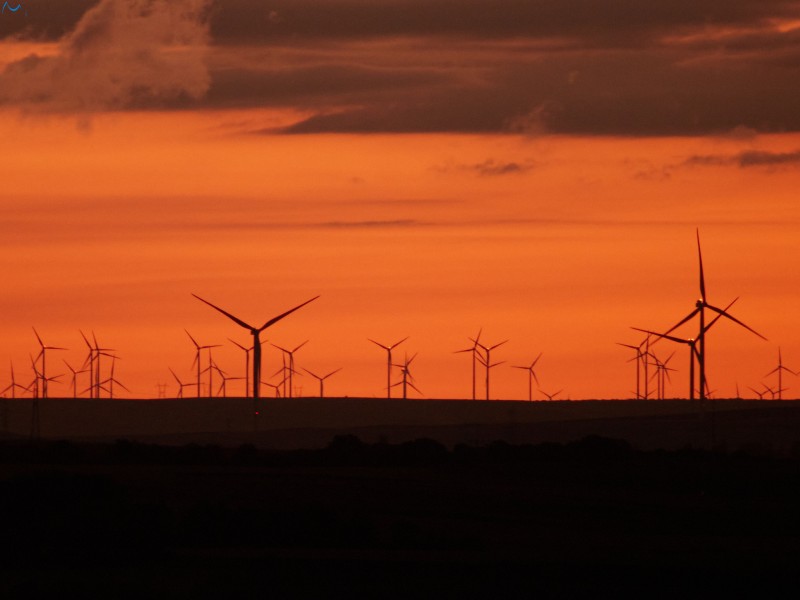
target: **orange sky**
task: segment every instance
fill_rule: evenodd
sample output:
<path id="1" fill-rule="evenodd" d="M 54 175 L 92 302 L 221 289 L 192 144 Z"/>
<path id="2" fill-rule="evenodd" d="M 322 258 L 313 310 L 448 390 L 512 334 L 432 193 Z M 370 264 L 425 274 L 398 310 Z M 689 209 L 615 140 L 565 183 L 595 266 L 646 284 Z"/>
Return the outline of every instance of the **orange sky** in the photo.
<path id="1" fill-rule="evenodd" d="M 775 365 L 779 345 L 787 366 L 800 369 L 798 264 L 798 135 L 741 128 L 725 135 L 600 135 L 590 132 L 348 131 L 286 135 L 279 130 L 319 113 L 318 108 L 298 102 L 281 106 L 197 107 L 190 110 L 96 108 L 88 111 L 33 109 L 12 98 L 0 111 L 0 193 L 3 293 L 0 297 L 0 366 L 13 361 L 19 380 L 32 380 L 28 354 L 38 352 L 32 326 L 50 343 L 70 350 L 48 356 L 53 372 L 65 372 L 61 357 L 78 366 L 86 355 L 78 330 L 92 331 L 121 357 L 116 374 L 135 397 L 155 397 L 157 383 L 169 383 L 168 396 L 176 393 L 167 366 L 189 381 L 193 350 L 184 327 L 202 343 L 225 344 L 214 355 L 220 367 L 242 376 L 245 357 L 226 340 L 248 341 L 245 332 L 189 295 L 196 292 L 255 325 L 319 293 L 321 298 L 267 331 L 267 340 L 290 347 L 311 340 L 297 355 L 298 366 L 322 373 L 343 368 L 326 383 L 326 395 L 385 396 L 385 355 L 366 338 L 388 343 L 410 336 L 399 351 L 418 354 L 412 373 L 425 398 L 468 397 L 471 389 L 469 356 L 452 352 L 467 347 L 480 327 L 487 344 L 509 339 L 492 357 L 505 363 L 492 371 L 492 398 L 526 399 L 527 375 L 509 366 L 527 364 L 542 352 L 537 371 L 542 389 L 573 399 L 630 397 L 635 383 L 628 353 L 614 342 L 639 343 L 630 325 L 665 330 L 691 311 L 698 292 L 695 227 L 701 231 L 709 301 L 722 307 L 739 295 L 733 314 L 769 338 L 767 343 L 729 323 L 719 323 L 708 337 L 708 379 L 717 396 L 734 396 L 736 383 L 747 396 Z M 661 342 L 655 348 L 663 359 L 676 349 L 669 395 L 687 395 L 686 349 Z M 31 49 L 6 42 L 0 55 L 9 65 Z M 263 373 L 271 375 L 279 366 L 280 352 L 267 348 Z M 300 394 L 314 393 L 317 382 L 306 376 L 295 380 Z M 8 384 L 7 367 L 0 369 L 0 388 Z M 798 389 L 792 378 L 784 382 L 793 398 Z M 68 393 L 65 385 L 54 385 L 50 393 Z"/>

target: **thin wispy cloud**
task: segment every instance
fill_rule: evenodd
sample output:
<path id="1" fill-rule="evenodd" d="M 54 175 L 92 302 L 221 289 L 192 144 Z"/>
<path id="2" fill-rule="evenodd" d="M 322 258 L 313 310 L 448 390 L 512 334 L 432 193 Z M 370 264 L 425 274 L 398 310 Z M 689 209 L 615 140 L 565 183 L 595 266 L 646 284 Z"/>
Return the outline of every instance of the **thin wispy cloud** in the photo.
<path id="1" fill-rule="evenodd" d="M 800 150 L 789 152 L 776 152 L 749 150 L 731 155 L 712 154 L 708 155 L 694 155 L 682 162 L 680 166 L 689 167 L 718 166 L 733 166 L 741 168 L 764 167 L 800 167 Z"/>

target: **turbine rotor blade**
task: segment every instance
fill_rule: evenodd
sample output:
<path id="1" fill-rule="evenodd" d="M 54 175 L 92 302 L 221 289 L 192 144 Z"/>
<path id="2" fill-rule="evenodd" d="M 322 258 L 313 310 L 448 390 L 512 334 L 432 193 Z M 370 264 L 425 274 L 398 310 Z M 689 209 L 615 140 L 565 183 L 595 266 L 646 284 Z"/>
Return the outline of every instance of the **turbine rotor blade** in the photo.
<path id="1" fill-rule="evenodd" d="M 251 331 L 256 329 L 250 325 L 237 317 L 229 313 L 223 309 L 200 297 L 193 293 L 191 295 L 218 311 L 232 320 L 241 326 Z"/>
<path id="2" fill-rule="evenodd" d="M 269 320 L 260 328 L 258 329 L 259 333 L 287 316 L 292 313 L 306 305 L 320 297 L 320 294 L 287 311 Z"/>
<path id="3" fill-rule="evenodd" d="M 706 304 L 706 308 L 718 313 L 718 314 L 727 318 L 743 327 L 759 337 L 764 340 L 768 342 L 767 338 L 762 335 L 753 329 L 731 315 L 722 309 Z"/>

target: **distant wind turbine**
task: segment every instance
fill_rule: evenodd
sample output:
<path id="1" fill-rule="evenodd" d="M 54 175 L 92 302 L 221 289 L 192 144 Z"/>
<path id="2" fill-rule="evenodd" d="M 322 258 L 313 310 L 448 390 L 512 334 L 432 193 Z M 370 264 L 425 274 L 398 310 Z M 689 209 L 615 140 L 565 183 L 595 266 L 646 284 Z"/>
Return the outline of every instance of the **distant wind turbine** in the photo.
<path id="1" fill-rule="evenodd" d="M 548 393 L 540 389 L 539 390 L 543 395 L 547 397 L 548 401 L 551 401 L 563 391 L 564 390 L 560 390 L 554 393 Z"/>
<path id="2" fill-rule="evenodd" d="M 41 394 L 43 398 L 48 398 L 48 382 L 49 380 L 46 376 L 46 350 L 66 350 L 66 348 L 47 346 L 42 340 L 35 328 L 32 328 L 34 332 L 41 349 L 39 354 L 37 357 L 37 361 L 41 358 L 41 372 L 40 376 L 41 380 Z"/>
<path id="3" fill-rule="evenodd" d="M 368 340 L 387 351 L 387 398 L 391 400 L 391 388 L 393 387 L 391 381 L 391 372 L 393 364 L 392 361 L 392 350 L 399 345 L 408 339 L 408 336 L 393 344 L 388 346 L 368 338 Z"/>
<path id="4" fill-rule="evenodd" d="M 393 365 L 401 369 L 402 378 L 401 381 L 396 382 L 393 386 L 402 385 L 403 400 L 407 400 L 407 388 L 410 387 L 422 395 L 419 389 L 414 385 L 412 376 L 410 370 L 410 365 L 416 357 L 416 353 L 409 359 L 407 354 L 403 363 Z"/>
<path id="5" fill-rule="evenodd" d="M 782 391 L 787 391 L 785 390 L 789 388 L 783 388 L 782 381 L 782 376 L 783 370 L 793 375 L 797 376 L 796 372 L 784 366 L 782 362 L 781 350 L 779 346 L 778 351 L 778 366 L 764 376 L 769 376 L 777 372 L 778 378 L 778 388 L 777 390 L 778 400 L 782 400 Z"/>
<path id="6" fill-rule="evenodd" d="M 492 364 L 491 361 L 491 351 L 508 342 L 508 340 L 504 340 L 504 341 L 488 347 L 480 343 L 475 342 L 484 351 L 484 356 L 479 356 L 478 360 L 485 368 L 485 375 L 486 379 L 485 383 L 486 387 L 486 400 L 490 400 L 490 369 L 503 363 L 506 361 L 502 361 Z"/>
<path id="7" fill-rule="evenodd" d="M 453 352 L 456 353 L 464 353 L 469 352 L 472 356 L 472 400 L 476 400 L 476 376 L 480 337 L 482 332 L 482 327 L 475 338 L 468 338 L 474 343 L 471 347 Z"/>
<path id="8" fill-rule="evenodd" d="M 193 385 L 198 385 L 195 383 L 183 383 L 180 379 L 171 368 L 167 367 L 176 381 L 178 385 L 178 391 L 176 397 L 179 398 L 184 398 L 184 387 L 189 387 Z"/>
<path id="9" fill-rule="evenodd" d="M 201 368 L 201 354 L 202 350 L 207 349 L 209 350 L 209 386 L 212 384 L 211 378 L 210 367 L 211 361 L 210 348 L 219 347 L 219 345 L 200 345 L 190 333 L 185 329 L 184 331 L 186 332 L 192 343 L 195 347 L 196 351 L 195 357 L 192 364 L 192 367 L 196 367 L 197 385 L 197 398 L 201 398 L 201 374 L 207 371 Z M 209 387 L 209 396 L 210 398 L 213 394 L 211 387 Z"/>
<path id="10" fill-rule="evenodd" d="M 292 398 L 294 393 L 293 384 L 293 376 L 296 371 L 294 359 L 294 353 L 303 347 L 310 340 L 306 340 L 291 350 L 284 348 L 273 343 L 272 345 L 283 352 L 285 356 L 288 356 L 288 376 L 289 394 L 284 396 Z"/>
<path id="11" fill-rule="evenodd" d="M 88 370 L 84 368 L 77 370 L 72 367 L 66 360 L 62 360 L 72 374 L 71 382 L 70 383 L 73 389 L 73 398 L 77 398 L 77 374 L 88 373 Z"/>
<path id="12" fill-rule="evenodd" d="M 319 397 L 324 399 L 324 381 L 333 375 L 341 371 L 341 367 L 323 376 L 318 375 L 308 369 L 304 368 L 307 373 L 319 381 Z"/>
<path id="13" fill-rule="evenodd" d="M 512 365 L 513 368 L 520 369 L 528 371 L 528 391 L 529 401 L 532 401 L 532 383 L 535 379 L 538 387 L 539 383 L 534 368 L 543 354 L 541 352 L 536 358 L 530 365 L 526 366 L 520 366 Z"/>
<path id="14" fill-rule="evenodd" d="M 245 378 L 245 397 L 250 397 L 250 353 L 253 349 L 253 347 L 247 348 L 235 341 L 230 338 L 228 338 L 232 343 L 245 352 L 246 359 Z"/>

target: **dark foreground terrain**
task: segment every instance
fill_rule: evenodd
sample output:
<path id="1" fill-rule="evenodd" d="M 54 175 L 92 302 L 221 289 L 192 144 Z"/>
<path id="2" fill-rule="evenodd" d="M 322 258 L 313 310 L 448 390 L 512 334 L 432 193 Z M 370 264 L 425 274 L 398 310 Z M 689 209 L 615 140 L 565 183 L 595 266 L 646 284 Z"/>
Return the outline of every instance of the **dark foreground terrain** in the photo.
<path id="1" fill-rule="evenodd" d="M 0 444 L 1 597 L 49 596 L 166 597 L 492 597 L 653 597 L 793 594 L 800 582 L 800 459 L 795 451 L 776 456 L 757 451 L 637 450 L 628 442 L 593 436 L 569 443 L 456 445 L 449 448 L 428 438 L 402 443 L 364 443 L 354 436 L 338 436 L 322 449 L 282 451 L 247 445 L 227 448 L 213 445 L 165 446 L 128 441 L 101 443 L 7 441 Z"/>

